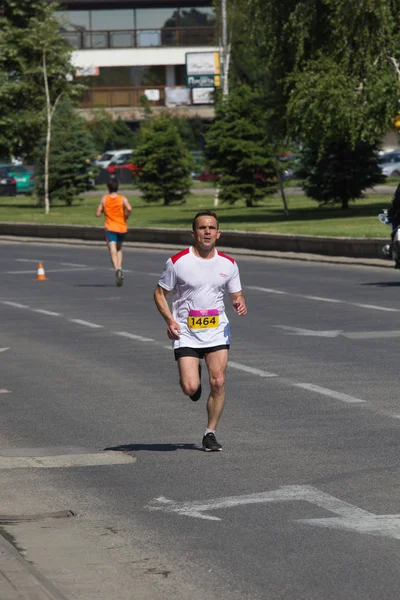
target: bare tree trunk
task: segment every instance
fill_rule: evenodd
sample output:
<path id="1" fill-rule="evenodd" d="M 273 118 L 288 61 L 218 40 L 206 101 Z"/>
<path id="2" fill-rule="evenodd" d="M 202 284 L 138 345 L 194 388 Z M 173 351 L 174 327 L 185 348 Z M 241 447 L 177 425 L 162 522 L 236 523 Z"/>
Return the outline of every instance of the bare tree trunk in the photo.
<path id="1" fill-rule="evenodd" d="M 49 191 L 49 160 L 51 137 L 51 124 L 52 120 L 50 98 L 49 88 L 47 74 L 46 54 L 46 50 L 44 48 L 43 53 L 43 70 L 46 100 L 47 128 L 46 141 L 45 158 L 44 181 L 44 186 L 45 214 L 48 214 L 50 210 Z"/>
<path id="2" fill-rule="evenodd" d="M 46 101 L 47 126 L 46 141 L 45 158 L 44 181 L 44 186 L 45 214 L 49 214 L 50 210 L 49 185 L 49 163 L 51 139 L 52 127 L 52 119 L 58 103 L 62 94 L 58 96 L 52 108 L 51 103 L 49 87 L 47 72 L 46 53 L 46 49 L 43 49 L 43 71 Z"/>
<path id="3" fill-rule="evenodd" d="M 284 208 L 284 212 L 285 216 L 289 216 L 289 212 L 287 204 L 286 197 L 282 181 L 282 176 L 281 172 L 277 163 L 277 159 L 275 159 L 275 168 L 278 180 L 278 181 L 280 192 L 282 199 Z"/>

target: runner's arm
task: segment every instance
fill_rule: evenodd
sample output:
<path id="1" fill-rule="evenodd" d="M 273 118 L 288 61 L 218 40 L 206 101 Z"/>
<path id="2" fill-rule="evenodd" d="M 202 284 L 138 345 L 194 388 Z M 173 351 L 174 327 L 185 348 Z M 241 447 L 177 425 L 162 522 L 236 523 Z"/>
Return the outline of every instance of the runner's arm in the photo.
<path id="1" fill-rule="evenodd" d="M 96 213 L 96 217 L 100 217 L 104 211 L 104 197 L 103 197 L 98 206 Z"/>
<path id="2" fill-rule="evenodd" d="M 247 310 L 245 298 L 244 297 L 242 291 L 234 293 L 230 293 L 230 294 L 232 301 L 233 307 L 236 312 L 239 316 L 243 316 L 247 314 Z"/>
<path id="3" fill-rule="evenodd" d="M 125 218 L 127 220 L 132 210 L 132 208 L 129 202 L 126 197 L 123 197 L 123 202 Z"/>
<path id="4" fill-rule="evenodd" d="M 178 323 L 174 319 L 167 301 L 166 296 L 169 291 L 159 285 L 157 285 L 154 292 L 154 300 L 158 310 L 164 319 L 168 326 L 167 334 L 170 339 L 175 340 L 179 339 L 180 327 Z"/>

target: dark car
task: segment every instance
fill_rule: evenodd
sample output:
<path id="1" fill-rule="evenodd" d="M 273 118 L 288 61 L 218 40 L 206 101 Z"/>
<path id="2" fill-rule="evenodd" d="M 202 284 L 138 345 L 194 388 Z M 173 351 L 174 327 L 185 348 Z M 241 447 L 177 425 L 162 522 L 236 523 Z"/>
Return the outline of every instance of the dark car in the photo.
<path id="1" fill-rule="evenodd" d="M 14 177 L 11 177 L 8 173 L 7 167 L 0 167 L 0 196 L 16 196 L 17 192 L 17 183 Z"/>

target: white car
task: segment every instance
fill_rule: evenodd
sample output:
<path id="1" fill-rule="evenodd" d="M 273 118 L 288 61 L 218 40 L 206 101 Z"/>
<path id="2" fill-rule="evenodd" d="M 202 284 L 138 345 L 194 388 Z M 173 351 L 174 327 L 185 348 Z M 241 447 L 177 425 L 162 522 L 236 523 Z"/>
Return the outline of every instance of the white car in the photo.
<path id="1" fill-rule="evenodd" d="M 128 162 L 132 154 L 132 149 L 121 149 L 119 150 L 110 150 L 106 152 L 98 159 L 95 162 L 96 165 L 104 169 L 108 167 L 112 161 L 116 161 L 121 162 L 119 159 L 124 156 L 126 160 L 122 160 L 122 162 Z"/>
<path id="2" fill-rule="evenodd" d="M 380 158 L 379 162 L 382 172 L 386 176 L 391 176 L 396 177 L 400 176 L 400 151 L 393 151 L 385 154 Z"/>

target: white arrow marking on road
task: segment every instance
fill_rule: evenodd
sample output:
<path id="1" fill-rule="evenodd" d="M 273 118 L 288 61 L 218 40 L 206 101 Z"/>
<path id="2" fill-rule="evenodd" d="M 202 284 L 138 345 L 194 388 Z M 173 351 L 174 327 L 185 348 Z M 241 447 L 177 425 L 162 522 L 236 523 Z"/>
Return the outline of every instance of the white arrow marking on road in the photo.
<path id="1" fill-rule="evenodd" d="M 376 515 L 341 500 L 310 486 L 294 486 L 285 486 L 273 491 L 240 496 L 223 497 L 202 502 L 175 502 L 164 497 L 155 498 L 146 508 L 152 511 L 174 512 L 183 516 L 218 521 L 222 519 L 211 515 L 203 514 L 208 511 L 250 504 L 256 504 L 291 501 L 305 501 L 337 515 L 338 517 L 307 519 L 297 519 L 297 523 L 333 529 L 347 530 L 363 534 L 400 539 L 400 514 L 386 515 Z"/>
<path id="2" fill-rule="evenodd" d="M 294 486 L 284 486 L 276 490 L 246 495 L 225 497 L 204 501 L 182 502 L 175 502 L 162 496 L 155 499 L 147 505 L 147 509 L 153 511 L 173 512 L 185 516 L 210 520 L 220 521 L 221 518 L 204 513 L 215 510 L 250 504 L 259 504 L 290 501 L 305 501 L 327 510 L 347 519 L 351 522 L 366 516 L 371 516 L 368 512 L 342 501 L 311 486 Z"/>
<path id="3" fill-rule="evenodd" d="M 0 348 L 0 352 L 4 352 L 10 349 L 9 347 L 4 347 L 6 348 Z"/>
<path id="4" fill-rule="evenodd" d="M 290 334 L 295 335 L 308 336 L 325 337 L 329 337 L 331 338 L 336 337 L 342 333 L 342 331 L 338 330 L 318 331 L 300 328 L 281 325 L 277 325 L 273 327 L 285 330 Z"/>
<path id="5" fill-rule="evenodd" d="M 343 336 L 349 339 L 370 339 L 389 338 L 393 338 L 400 337 L 400 330 L 392 330 L 390 331 L 376 331 L 356 332 L 342 333 Z"/>
<path id="6" fill-rule="evenodd" d="M 370 513 L 349 519 L 345 517 L 338 518 L 312 519 L 305 519 L 297 520 L 297 522 L 315 526 L 336 529 L 347 530 L 363 534 L 400 539 L 400 514 L 388 515 L 377 515 Z"/>

